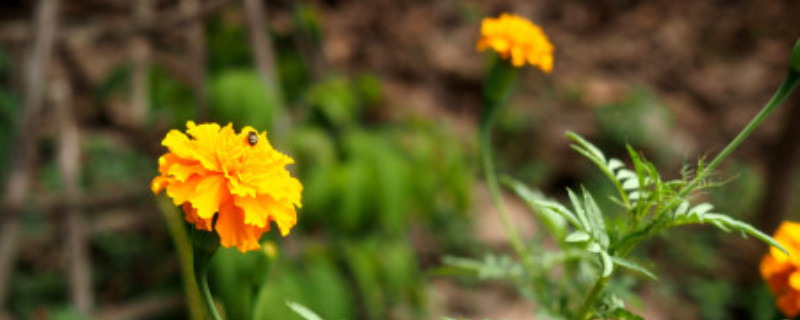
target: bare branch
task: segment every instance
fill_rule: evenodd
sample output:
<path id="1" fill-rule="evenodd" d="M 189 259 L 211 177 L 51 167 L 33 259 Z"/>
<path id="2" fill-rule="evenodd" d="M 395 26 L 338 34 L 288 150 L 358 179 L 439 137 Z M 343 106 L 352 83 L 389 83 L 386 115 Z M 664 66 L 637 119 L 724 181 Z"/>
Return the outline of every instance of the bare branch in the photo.
<path id="1" fill-rule="evenodd" d="M 194 92 L 199 119 L 206 119 L 208 115 L 205 91 L 205 78 L 206 74 L 205 65 L 206 54 L 205 49 L 205 34 L 202 20 L 196 19 L 190 22 L 186 25 L 187 31 L 186 33 L 192 74 L 190 83 Z M 201 9 L 201 4 L 199 0 L 182 0 L 180 4 L 180 9 L 183 16 L 196 16 Z"/>
<path id="2" fill-rule="evenodd" d="M 22 120 L 15 135 L 16 140 L 12 163 L 12 170 L 7 182 L 6 192 L 7 202 L 14 208 L 21 208 L 29 186 L 29 178 L 35 159 L 35 145 L 37 138 L 37 129 L 38 118 L 42 109 L 45 80 L 54 45 L 58 19 L 59 0 L 42 0 L 37 3 L 35 20 L 36 26 L 36 32 L 25 76 L 25 99 Z M 3 307 L 9 277 L 13 269 L 16 258 L 19 219 L 18 210 L 9 210 L 3 216 L 3 223 L 0 242 L 0 311 Z"/>
<path id="3" fill-rule="evenodd" d="M 139 31 L 130 41 L 130 50 L 132 65 L 130 112 L 130 116 L 131 124 L 135 126 L 141 126 L 146 117 L 148 106 L 148 97 L 149 87 L 148 74 L 151 58 L 151 46 L 145 34 Z M 140 26 L 146 26 L 152 22 L 153 12 L 153 4 L 151 0 L 140 0 L 131 2 L 133 9 L 136 23 Z"/>
<path id="4" fill-rule="evenodd" d="M 70 297 L 77 310 L 84 315 L 88 315 L 91 311 L 93 296 L 91 289 L 91 266 L 88 255 L 88 243 L 86 227 L 83 216 L 83 210 L 78 204 L 82 195 L 78 178 L 80 171 L 80 142 L 79 131 L 72 112 L 72 97 L 71 86 L 64 75 L 56 75 L 51 85 L 51 98 L 55 113 L 58 129 L 58 139 L 59 145 L 58 160 L 59 168 L 63 182 L 64 194 L 68 203 L 70 203 L 70 209 L 66 211 L 67 229 L 67 240 L 65 244 L 69 254 Z"/>

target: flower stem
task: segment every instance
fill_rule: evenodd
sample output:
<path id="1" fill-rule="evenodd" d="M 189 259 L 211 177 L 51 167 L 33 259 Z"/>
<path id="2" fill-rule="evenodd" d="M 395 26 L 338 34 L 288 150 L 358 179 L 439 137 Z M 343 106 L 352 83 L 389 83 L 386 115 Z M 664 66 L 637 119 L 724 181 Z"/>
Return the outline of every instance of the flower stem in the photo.
<path id="1" fill-rule="evenodd" d="M 490 68 L 483 89 L 483 105 L 479 129 L 479 136 L 480 150 L 487 187 L 494 206 L 498 212 L 504 229 L 513 248 L 522 261 L 523 265 L 532 277 L 536 271 L 532 258 L 525 248 L 522 239 L 511 221 L 502 198 L 499 185 L 494 166 L 491 144 L 491 129 L 495 118 L 499 111 L 508 101 L 516 85 L 519 70 L 505 60 L 495 57 L 490 63 Z"/>
<path id="2" fill-rule="evenodd" d="M 690 192 L 711 172 L 739 146 L 754 130 L 760 126 L 763 122 L 792 92 L 800 82 L 800 73 L 791 69 L 780 87 L 762 109 L 732 141 L 703 169 L 693 181 L 682 190 L 679 196 L 685 196 Z"/>
<path id="3" fill-rule="evenodd" d="M 480 127 L 480 147 L 485 177 L 490 196 L 495 207 L 498 212 L 505 231 L 513 248 L 522 261 L 523 264 L 532 277 L 535 269 L 532 258 L 526 250 L 521 237 L 514 226 L 509 216 L 502 198 L 498 182 L 495 171 L 490 144 L 490 125 L 484 121 L 485 124 Z"/>
<path id="4" fill-rule="evenodd" d="M 207 279 L 208 267 L 208 262 L 204 266 L 200 266 L 199 270 L 195 267 L 195 276 L 199 289 L 207 310 L 209 314 L 213 320 L 221 320 L 220 314 L 219 315 L 209 288 Z"/>
<path id="5" fill-rule="evenodd" d="M 211 260 L 213 256 L 219 247 L 220 241 L 218 234 L 213 231 L 208 231 L 192 229 L 193 258 L 194 276 L 204 303 L 209 314 L 213 320 L 221 320 L 208 285 L 207 276 Z"/>
<path id="6" fill-rule="evenodd" d="M 590 311 L 592 307 L 595 303 L 600 294 L 609 281 L 611 277 L 610 276 L 606 277 L 601 276 L 592 288 L 589 294 L 584 301 L 578 313 L 575 314 L 574 320 L 585 320 L 589 315 Z"/>

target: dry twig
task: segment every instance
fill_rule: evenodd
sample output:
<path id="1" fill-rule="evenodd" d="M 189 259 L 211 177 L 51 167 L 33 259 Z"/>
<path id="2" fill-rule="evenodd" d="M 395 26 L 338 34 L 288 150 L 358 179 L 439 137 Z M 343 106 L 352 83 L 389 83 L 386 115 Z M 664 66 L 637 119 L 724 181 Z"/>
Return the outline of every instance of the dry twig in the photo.
<path id="1" fill-rule="evenodd" d="M 2 311 L 8 284 L 8 280 L 14 266 L 16 259 L 20 209 L 22 208 L 29 185 L 29 177 L 32 171 L 36 156 L 35 149 L 37 138 L 37 131 L 38 119 L 42 109 L 46 75 L 55 42 L 58 19 L 59 0 L 42 0 L 37 3 L 35 22 L 37 27 L 25 76 L 25 99 L 22 120 L 18 128 L 12 162 L 12 170 L 7 182 L 6 198 L 12 209 L 6 211 L 3 217 L 4 222 L 0 234 L 0 309 Z"/>
<path id="2" fill-rule="evenodd" d="M 58 162 L 63 184 L 65 198 L 70 205 L 66 212 L 67 230 L 67 240 L 65 244 L 69 254 L 70 297 L 77 310 L 87 316 L 91 311 L 93 296 L 91 289 L 91 266 L 87 252 L 88 248 L 87 232 L 82 209 L 79 205 L 82 194 L 79 182 L 80 164 L 80 142 L 79 131 L 72 112 L 72 96 L 70 84 L 65 75 L 56 75 L 51 84 L 51 101 L 55 111 L 55 116 L 58 127 L 58 139 L 59 145 Z"/>

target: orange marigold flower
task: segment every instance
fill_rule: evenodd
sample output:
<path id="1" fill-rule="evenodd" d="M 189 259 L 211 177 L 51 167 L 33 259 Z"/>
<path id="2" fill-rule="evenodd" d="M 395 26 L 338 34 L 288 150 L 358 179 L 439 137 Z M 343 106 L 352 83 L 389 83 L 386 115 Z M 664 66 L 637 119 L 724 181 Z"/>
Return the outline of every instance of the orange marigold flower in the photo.
<path id="1" fill-rule="evenodd" d="M 238 135 L 229 123 L 225 128 L 213 123 L 197 125 L 190 120 L 187 124 L 186 134 L 177 130 L 171 130 L 161 143 L 170 150 L 159 159 L 159 175 L 152 180 L 151 189 L 156 195 L 164 189 L 176 205 L 182 205 L 186 220 L 202 230 L 216 230 L 224 247 L 236 246 L 242 252 L 260 248 L 259 237 L 269 229 L 271 220 L 276 223 L 282 235 L 286 236 L 297 221 L 296 208 L 301 206 L 302 184 L 285 169 L 286 165 L 294 163 L 293 159 L 273 149 L 268 140 L 265 132 L 259 133 L 251 127 L 244 127 Z"/>
<path id="2" fill-rule="evenodd" d="M 777 298 L 777 304 L 779 309 L 788 317 L 792 318 L 800 315 L 800 223 L 788 222 L 783 222 L 773 237 L 779 243 L 788 251 L 789 257 L 784 253 L 775 247 L 771 247 L 768 253 L 762 258 L 759 269 L 762 276 L 767 283 L 770 290 Z"/>
<path id="3" fill-rule="evenodd" d="M 479 51 L 483 51 L 490 47 L 504 59 L 509 59 L 515 67 L 522 67 L 526 62 L 533 66 L 537 66 L 546 73 L 551 73 L 553 65 L 553 46 L 541 28 L 521 16 L 502 13 L 499 18 L 484 18 L 481 27 L 481 36 L 476 46 Z"/>

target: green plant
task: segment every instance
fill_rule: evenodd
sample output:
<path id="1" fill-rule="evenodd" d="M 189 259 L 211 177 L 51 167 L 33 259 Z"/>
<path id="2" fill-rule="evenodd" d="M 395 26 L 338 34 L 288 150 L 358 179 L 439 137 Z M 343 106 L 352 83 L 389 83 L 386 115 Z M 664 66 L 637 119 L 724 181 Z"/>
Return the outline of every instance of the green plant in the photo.
<path id="1" fill-rule="evenodd" d="M 629 256 L 640 243 L 670 228 L 695 224 L 708 224 L 726 232 L 736 231 L 744 236 L 749 235 L 787 252 L 775 240 L 746 223 L 714 211 L 714 206 L 707 202 L 698 202 L 694 196 L 697 192 L 717 185 L 713 176 L 715 170 L 764 120 L 782 102 L 788 97 L 800 80 L 800 39 L 793 52 L 787 77 L 773 97 L 743 130 L 713 159 L 707 163 L 701 159 L 694 168 L 684 167 L 678 179 L 665 179 L 653 164 L 631 147 L 627 147 L 630 160 L 628 166 L 620 159 L 608 158 L 600 149 L 575 133 L 568 132 L 566 136 L 574 142 L 572 148 L 595 165 L 615 188 L 615 194 L 609 196 L 622 214 L 621 223 L 614 223 L 609 212 L 603 212 L 595 199 L 596 193 L 581 186 L 579 191 L 567 190 L 569 207 L 546 197 L 509 178 L 503 179 L 529 206 L 558 245 L 558 250 L 543 250 L 539 244 L 523 241 L 505 210 L 492 160 L 490 135 L 493 122 L 498 110 L 506 104 L 515 84 L 518 71 L 510 62 L 498 58 L 493 60 L 484 86 L 484 105 L 479 134 L 485 174 L 490 193 L 501 218 L 510 243 L 518 260 L 503 256 L 489 255 L 482 260 L 451 258 L 445 261 L 449 266 L 484 278 L 503 279 L 515 284 L 521 294 L 537 303 L 537 315 L 549 319 L 642 319 L 626 309 L 622 296 L 607 288 L 617 270 L 625 269 L 652 279 L 657 278 L 645 264 Z M 706 309 L 710 317 L 718 316 L 716 308 Z M 560 277 L 556 273 L 569 274 Z"/>

